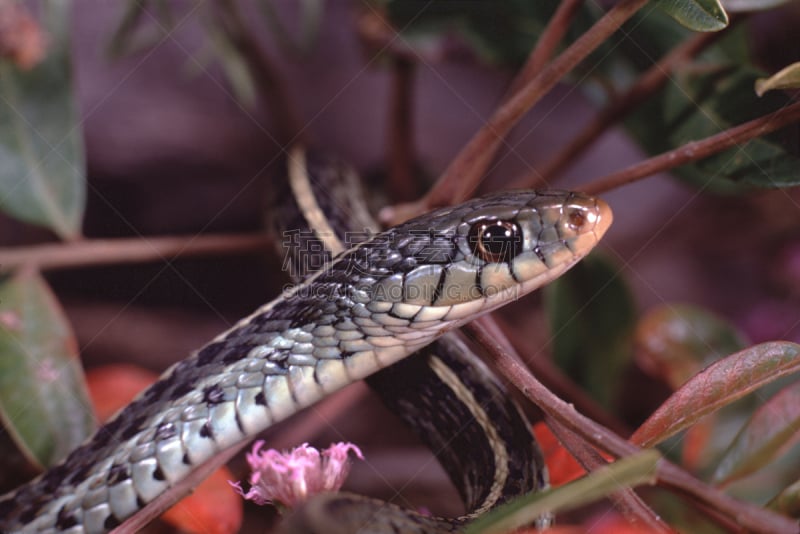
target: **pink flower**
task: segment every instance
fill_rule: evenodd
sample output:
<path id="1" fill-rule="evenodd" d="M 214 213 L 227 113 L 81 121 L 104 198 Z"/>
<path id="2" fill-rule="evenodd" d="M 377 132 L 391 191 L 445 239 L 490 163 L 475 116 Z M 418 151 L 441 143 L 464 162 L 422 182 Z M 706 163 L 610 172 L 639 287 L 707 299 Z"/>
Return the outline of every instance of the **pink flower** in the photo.
<path id="1" fill-rule="evenodd" d="M 338 490 L 348 475 L 350 467 L 348 452 L 352 450 L 358 458 L 364 459 L 360 450 L 355 444 L 339 442 L 321 452 L 305 443 L 288 453 L 282 453 L 272 449 L 263 451 L 264 441 L 259 440 L 254 445 L 251 453 L 245 455 L 252 470 L 249 480 L 251 487 L 246 493 L 242 488 L 240 482 L 229 482 L 234 489 L 247 500 L 251 500 L 260 505 L 271 503 L 290 508 L 319 493 Z"/>

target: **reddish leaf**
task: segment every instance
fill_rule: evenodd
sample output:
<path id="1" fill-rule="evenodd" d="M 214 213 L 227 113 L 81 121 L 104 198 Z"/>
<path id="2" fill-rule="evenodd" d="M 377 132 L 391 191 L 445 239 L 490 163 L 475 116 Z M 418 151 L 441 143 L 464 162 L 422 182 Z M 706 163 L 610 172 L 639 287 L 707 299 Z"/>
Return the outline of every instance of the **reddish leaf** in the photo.
<path id="1" fill-rule="evenodd" d="M 558 439 L 544 422 L 539 422 L 533 426 L 533 431 L 540 446 L 548 468 L 550 483 L 554 488 L 576 479 L 586 474 L 586 472 L 573 456 L 563 447 Z M 598 451 L 604 458 L 610 462 L 614 460 L 613 456 Z"/>
<path id="2" fill-rule="evenodd" d="M 238 531 L 243 519 L 243 506 L 242 501 L 231 488 L 227 481 L 236 479 L 226 467 L 221 467 L 196 488 L 194 493 L 181 500 L 161 516 L 162 519 L 178 528 L 183 532 L 201 534 L 231 534 Z M 159 375 L 137 366 L 120 364 L 93 369 L 87 373 L 87 381 L 91 398 L 99 419 L 105 420 L 129 403 L 137 394 L 156 380 Z"/>
<path id="3" fill-rule="evenodd" d="M 664 403 L 656 411 L 631 437 L 632 442 L 645 447 L 650 447 L 685 429 L 707 415 L 776 379 L 800 370 L 800 345 L 788 342 L 767 342 L 749 348 L 729 356 L 713 364 L 689 380 Z"/>
<path id="4" fill-rule="evenodd" d="M 715 420 L 709 418 L 699 422 L 687 430 L 683 441 L 681 466 L 690 471 L 699 471 L 705 463 L 708 452 L 711 447 Z"/>
<path id="5" fill-rule="evenodd" d="M 730 324 L 705 309 L 689 305 L 671 304 L 654 308 L 638 321 L 634 337 L 636 362 L 643 370 L 667 383 L 672 389 L 676 389 L 707 365 L 731 353 L 744 349 L 746 345 L 740 333 Z"/>
<path id="6" fill-rule="evenodd" d="M 556 487 L 583 476 L 586 472 L 582 467 L 566 449 L 561 444 L 545 423 L 541 422 L 534 425 L 533 431 L 540 446 L 548 469 L 550 482 L 551 486 Z"/>
<path id="7" fill-rule="evenodd" d="M 194 534 L 232 534 L 239 531 L 243 518 L 243 501 L 232 489 L 228 481 L 236 479 L 226 467 L 221 467 L 199 485 L 193 494 L 186 497 L 164 513 L 160 518 L 178 527 L 183 532 Z"/>
<path id="8" fill-rule="evenodd" d="M 138 366 L 126 364 L 115 364 L 92 369 L 87 372 L 87 383 L 91 400 L 98 420 L 104 422 L 126 405 L 140 392 L 157 380 L 158 374 Z"/>
<path id="9" fill-rule="evenodd" d="M 746 345 L 741 334 L 731 324 L 705 309 L 687 304 L 669 304 L 653 308 L 638 322 L 635 334 L 635 356 L 638 366 L 646 372 L 668 384 L 674 391 L 706 366 L 729 354 L 743 349 Z M 689 429 L 683 442 L 682 465 L 691 470 L 700 470 L 710 457 L 709 452 L 727 446 L 727 442 L 719 446 L 714 445 L 716 421 L 714 416 L 710 416 Z"/>
<path id="10" fill-rule="evenodd" d="M 725 484 L 754 472 L 774 459 L 779 450 L 795 440 L 797 432 L 800 428 L 800 381 L 783 389 L 757 410 L 736 437 L 730 447 L 720 461 L 713 478 L 716 483 Z"/>

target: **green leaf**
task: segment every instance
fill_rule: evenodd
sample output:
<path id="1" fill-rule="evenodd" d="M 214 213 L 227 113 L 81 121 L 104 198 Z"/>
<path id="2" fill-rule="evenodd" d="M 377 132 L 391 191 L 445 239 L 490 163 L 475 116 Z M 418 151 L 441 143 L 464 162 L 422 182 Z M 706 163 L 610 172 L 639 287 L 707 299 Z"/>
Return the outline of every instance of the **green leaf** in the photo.
<path id="1" fill-rule="evenodd" d="M 661 94 L 648 100 L 626 123 L 633 136 L 649 153 L 658 154 L 690 142 L 714 135 L 731 127 L 781 109 L 789 100 L 783 93 L 769 93 L 760 99 L 753 94 L 753 86 L 760 73 L 744 66 L 721 66 L 701 73 L 694 71 L 676 73 L 671 82 Z M 794 124 L 767 136 L 751 140 L 744 145 L 721 152 L 697 162 L 674 169 L 672 173 L 702 190 L 720 193 L 738 193 L 750 191 L 754 188 L 772 188 L 787 187 L 800 184 L 800 126 Z"/>
<path id="2" fill-rule="evenodd" d="M 546 287 L 544 292 L 545 308 L 549 321 L 553 339 L 553 355 L 556 362 L 574 379 L 583 386 L 597 399 L 606 406 L 611 406 L 617 393 L 615 385 L 620 383 L 621 375 L 632 358 L 632 335 L 636 314 L 633 298 L 615 266 L 600 256 L 592 254 L 563 276 Z"/>
<path id="3" fill-rule="evenodd" d="M 756 80 L 755 85 L 756 94 L 760 97 L 764 95 L 767 91 L 779 89 L 795 89 L 800 88 L 800 62 L 791 64 L 769 78 L 760 78 Z"/>
<path id="4" fill-rule="evenodd" d="M 743 336 L 728 322 L 705 309 L 687 304 L 665 304 L 649 311 L 637 324 L 635 339 L 635 354 L 637 365 L 646 372 L 668 384 L 672 390 L 677 390 L 693 376 L 712 363 L 747 346 Z M 715 462 L 722 451 L 726 450 L 736 429 L 740 427 L 753 408 L 740 403 L 710 416 L 693 426 L 680 442 L 676 440 L 669 443 L 670 452 L 686 467 L 696 470 Z M 741 415 L 746 410 L 748 415 Z"/>
<path id="5" fill-rule="evenodd" d="M 648 448 L 687 428 L 705 416 L 738 399 L 760 387 L 782 377 L 800 370 L 800 345 L 788 342 L 767 342 L 749 348 L 731 355 L 711 365 L 693 377 L 663 403 L 629 439 L 634 443 Z"/>
<path id="6" fill-rule="evenodd" d="M 754 472 L 773 460 L 781 448 L 792 440 L 800 429 L 800 381 L 783 389 L 755 411 L 751 418 L 740 431 L 720 461 L 713 477 L 714 483 L 725 484 Z"/>
<path id="7" fill-rule="evenodd" d="M 637 364 L 644 370 L 668 383 L 673 390 L 678 388 L 703 368 L 724 356 L 743 349 L 746 345 L 742 336 L 734 326 L 709 311 L 699 307 L 683 304 L 668 304 L 652 309 L 638 321 L 635 336 L 635 351 Z"/>
<path id="8" fill-rule="evenodd" d="M 114 59 L 151 49 L 164 39 L 175 28 L 175 22 L 169 3 L 164 0 L 129 0 L 125 10 L 107 46 L 107 54 Z"/>
<path id="9" fill-rule="evenodd" d="M 624 70 L 628 73 L 627 77 L 613 76 L 611 80 L 616 91 L 624 91 L 647 69 L 651 68 L 658 59 L 663 57 L 685 41 L 696 36 L 696 33 L 679 24 L 663 10 L 646 8 L 641 10 L 620 29 L 626 38 L 620 40 L 612 52 L 616 60 L 616 71 Z M 747 51 L 750 47 L 750 40 L 745 25 L 738 25 L 727 29 L 716 39 L 714 44 L 706 48 L 696 60 L 687 62 L 679 67 L 675 73 L 670 75 L 672 80 L 681 74 L 681 70 L 692 71 L 698 70 L 698 63 L 702 64 L 699 70 L 707 72 L 711 66 L 734 63 L 747 65 L 751 64 Z"/>
<path id="10" fill-rule="evenodd" d="M 213 51 L 219 60 L 219 64 L 223 69 L 235 95 L 239 103 L 248 109 L 254 109 L 257 98 L 256 84 L 246 60 L 231 40 L 232 36 L 225 32 L 215 20 L 207 20 L 206 29 L 209 36 Z"/>
<path id="11" fill-rule="evenodd" d="M 724 29 L 729 23 L 728 17 L 723 7 L 718 0 L 655 0 L 655 4 L 681 24 L 689 29 L 702 32 L 717 31 Z"/>
<path id="12" fill-rule="evenodd" d="M 783 93 L 768 93 L 762 100 L 753 95 L 753 83 L 764 74 L 754 67 L 747 51 L 750 47 L 746 25 L 738 25 L 725 31 L 716 44 L 710 47 L 696 60 L 682 65 L 672 74 L 665 88 L 637 108 L 624 122 L 631 135 L 650 155 L 660 154 L 689 142 L 699 140 L 750 120 L 781 109 L 790 100 Z M 769 135 L 697 162 L 673 169 L 672 173 L 687 182 L 706 191 L 721 193 L 745 193 L 757 188 L 788 187 L 800 183 L 800 175 L 795 171 L 800 165 L 800 126 L 795 124 Z M 673 23 L 660 9 L 637 15 L 624 29 L 629 38 L 621 42 L 615 56 L 640 72 L 691 34 L 683 27 Z M 628 86 L 615 78 L 608 82 L 619 91 Z"/>
<path id="13" fill-rule="evenodd" d="M 79 237 L 85 202 L 85 165 L 81 133 L 71 82 L 69 51 L 69 3 L 64 0 L 42 3 L 42 12 L 50 42 L 46 58 L 32 69 L 24 71 L 7 61 L 0 61 L 0 209 L 15 217 L 28 222 L 49 227 L 62 238 L 71 239 Z"/>
<path id="14" fill-rule="evenodd" d="M 660 454 L 653 450 L 645 450 L 601 468 L 578 480 L 557 488 L 541 492 L 528 494 L 501 506 L 481 516 L 465 529 L 466 534 L 481 534 L 510 532 L 534 522 L 539 518 L 551 513 L 573 509 L 598 500 L 622 489 L 655 482 L 657 465 L 661 458 Z"/>
<path id="15" fill-rule="evenodd" d="M 77 354 L 77 346 L 67 321 L 57 301 L 40 275 L 32 271 L 24 271 L 0 283 L 0 418 L 3 426 L 23 453 L 42 467 L 52 465 L 81 443 L 94 430 L 94 419 Z"/>
<path id="16" fill-rule="evenodd" d="M 793 518 L 800 518 L 800 479 L 786 488 L 768 504 L 768 508 Z"/>

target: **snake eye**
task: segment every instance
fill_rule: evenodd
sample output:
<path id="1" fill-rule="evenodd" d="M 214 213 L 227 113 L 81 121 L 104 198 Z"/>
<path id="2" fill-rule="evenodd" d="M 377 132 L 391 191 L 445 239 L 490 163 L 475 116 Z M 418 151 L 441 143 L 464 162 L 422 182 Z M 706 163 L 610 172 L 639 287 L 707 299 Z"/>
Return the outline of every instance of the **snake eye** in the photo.
<path id="1" fill-rule="evenodd" d="M 510 221 L 499 220 L 495 221 L 484 221 L 473 224 L 468 235 L 469 243 L 473 253 L 483 260 L 492 263 L 507 262 L 513 258 L 522 251 L 522 231 L 517 223 Z"/>

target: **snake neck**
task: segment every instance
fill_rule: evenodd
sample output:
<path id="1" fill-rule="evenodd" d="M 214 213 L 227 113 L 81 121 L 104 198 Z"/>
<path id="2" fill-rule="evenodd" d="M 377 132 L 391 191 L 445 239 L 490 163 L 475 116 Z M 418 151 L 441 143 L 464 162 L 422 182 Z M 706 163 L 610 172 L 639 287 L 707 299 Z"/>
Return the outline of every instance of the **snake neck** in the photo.
<path id="1" fill-rule="evenodd" d="M 336 269 L 324 276 L 318 276 L 256 312 L 174 367 L 59 465 L 0 501 L 0 532 L 51 527 L 64 531 L 80 524 L 86 533 L 110 530 L 141 509 L 210 458 L 340 388 L 397 361 L 426 343 L 435 333 L 408 327 L 402 333 L 397 320 L 390 330 L 372 306 L 357 301 L 358 287 L 338 281 Z M 410 339 L 397 338 L 405 332 Z"/>

